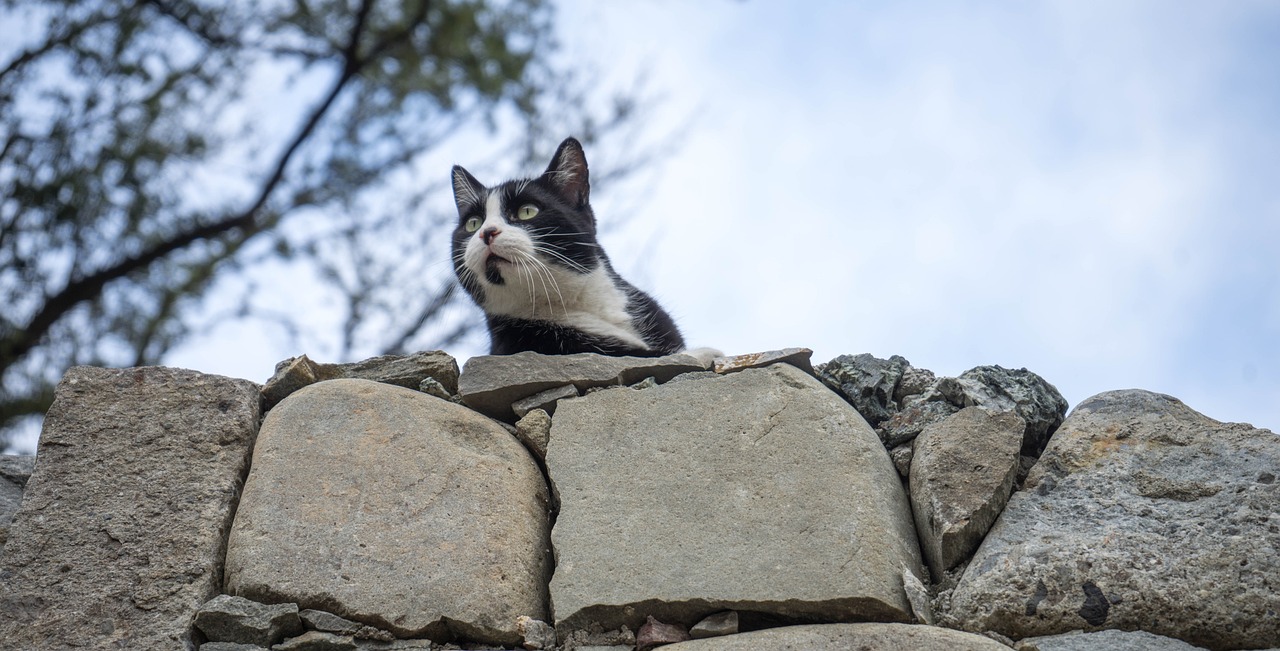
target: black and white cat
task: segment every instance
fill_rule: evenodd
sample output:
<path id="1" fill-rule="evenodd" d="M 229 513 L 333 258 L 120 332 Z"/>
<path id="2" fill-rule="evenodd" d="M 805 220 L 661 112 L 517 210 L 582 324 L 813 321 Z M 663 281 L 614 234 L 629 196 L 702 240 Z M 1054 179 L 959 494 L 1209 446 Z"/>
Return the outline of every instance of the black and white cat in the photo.
<path id="1" fill-rule="evenodd" d="M 559 146 L 547 170 L 536 179 L 508 181 L 489 189 L 459 165 L 452 168 L 452 184 L 460 218 L 452 240 L 453 266 L 460 283 L 486 315 L 493 355 L 530 351 L 546 354 L 599 353 L 608 355 L 659 356 L 682 351 L 684 340 L 670 316 L 650 297 L 616 274 L 596 238 L 596 222 L 589 200 L 589 172 L 582 145 L 570 137 Z"/>

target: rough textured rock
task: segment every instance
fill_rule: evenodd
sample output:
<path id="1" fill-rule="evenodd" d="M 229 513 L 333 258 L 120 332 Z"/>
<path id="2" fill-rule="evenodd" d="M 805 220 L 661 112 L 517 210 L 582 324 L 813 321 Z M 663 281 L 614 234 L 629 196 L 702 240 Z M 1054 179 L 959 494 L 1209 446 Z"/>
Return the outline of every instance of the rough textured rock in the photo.
<path id="1" fill-rule="evenodd" d="M 877 431 L 886 447 L 892 448 L 910 442 L 929 426 L 942 421 L 958 412 L 960 408 L 942 399 L 918 399 L 907 401 L 902 408 L 881 424 Z"/>
<path id="2" fill-rule="evenodd" d="M 909 477 L 911 503 L 921 548 L 934 576 L 939 576 L 969 557 L 978 546 L 1009 498 L 1019 466 L 1019 453 L 1026 423 L 1014 412 L 993 412 L 977 407 L 968 407 L 943 421 L 927 427 L 915 441 Z"/>
<path id="3" fill-rule="evenodd" d="M 549 415 L 554 414 L 557 402 L 562 399 L 578 397 L 579 393 L 577 388 L 572 383 L 563 386 L 546 390 L 525 398 L 515 401 L 512 405 L 512 410 L 518 418 L 522 418 L 532 411 L 538 409 L 545 411 Z"/>
<path id="4" fill-rule="evenodd" d="M 910 604 L 914 623 L 931 625 L 935 623 L 931 596 L 921 579 L 910 571 L 904 569 L 902 575 L 904 591 Z"/>
<path id="5" fill-rule="evenodd" d="M 451 394 L 457 393 L 459 374 L 456 359 L 441 351 L 424 351 L 405 355 L 384 355 L 353 363 L 321 365 L 329 370 L 326 375 L 333 378 L 363 379 L 417 390 L 425 378 L 435 379 Z"/>
<path id="6" fill-rule="evenodd" d="M 853 405 L 873 428 L 890 418 L 897 409 L 894 396 L 899 383 L 910 364 L 904 357 L 896 356 L 884 360 L 865 353 L 854 356 L 841 355 L 817 369 L 817 377 Z"/>
<path id="7" fill-rule="evenodd" d="M 663 646 L 692 639 L 686 627 L 661 622 L 649 616 L 636 634 L 636 651 L 647 651 L 659 646 Z"/>
<path id="8" fill-rule="evenodd" d="M 517 632 L 521 636 L 523 648 L 531 650 L 552 649 L 556 644 L 556 630 L 548 623 L 525 616 L 517 617 Z"/>
<path id="9" fill-rule="evenodd" d="M 713 360 L 713 369 L 715 373 L 724 374 L 735 372 L 748 368 L 759 368 L 778 363 L 786 363 L 796 367 L 811 375 L 815 375 L 811 362 L 812 350 L 805 348 L 787 348 L 785 349 L 725 357 L 718 357 Z"/>
<path id="10" fill-rule="evenodd" d="M 682 373 L 705 370 L 704 364 L 695 357 L 681 354 L 655 358 L 631 357 L 613 357 L 589 353 L 569 355 L 544 355 L 528 352 L 512 355 L 474 357 L 467 361 L 459 381 L 459 392 L 464 404 L 492 417 L 509 422 L 516 420 L 511 405 L 518 400 L 546 390 L 572 383 L 580 393 L 592 387 L 630 385 L 652 375 L 661 384 Z"/>
<path id="11" fill-rule="evenodd" d="M 20 506 L 25 485 L 34 468 L 35 457 L 28 456 L 0 455 L 0 554 L 2 554 L 4 545 L 7 539 L 10 522 Z"/>
<path id="12" fill-rule="evenodd" d="M 269 646 L 280 641 L 285 637 L 299 635 L 304 631 L 296 604 L 279 604 L 269 605 L 230 595 L 218 595 L 200 607 L 195 616 L 195 626 L 211 641 L 218 641 Z"/>
<path id="13" fill-rule="evenodd" d="M 271 409 L 282 400 L 294 392 L 306 386 L 332 377 L 318 364 L 305 355 L 300 355 L 277 363 L 274 374 L 262 387 L 263 405 L 265 409 Z"/>
<path id="14" fill-rule="evenodd" d="M 890 451 L 890 457 L 899 475 L 904 478 L 908 478 L 910 473 L 910 468 L 914 455 L 913 445 L 905 444 L 895 448 Z"/>
<path id="15" fill-rule="evenodd" d="M 689 630 L 691 638 L 698 639 L 736 634 L 739 632 L 739 614 L 735 611 L 725 611 L 706 616 Z"/>
<path id="16" fill-rule="evenodd" d="M 950 618 L 968 631 L 994 630 L 1018 638 L 1106 628 L 1140 629 L 1213 649 L 1273 647 L 1280 638 L 1280 524 L 1277 518 L 1280 486 L 1274 479 L 1280 463 L 1280 438 L 1270 431 L 1210 420 L 1172 397 L 1141 391 L 1119 391 L 1097 395 L 1078 406 L 1055 435 L 1021 491 L 1015 494 L 965 571 L 952 596 Z"/>
<path id="17" fill-rule="evenodd" d="M 287 359 L 277 364 L 274 376 L 263 386 L 262 393 L 266 409 L 270 409 L 293 392 L 316 382 L 341 378 L 362 379 L 420 390 L 424 381 L 431 379 L 440 385 L 447 395 L 456 393 L 459 374 L 457 363 L 452 357 L 441 351 L 426 351 L 405 355 L 384 355 L 353 363 L 337 364 L 323 364 L 312 361 L 305 355 Z"/>
<path id="18" fill-rule="evenodd" d="M 389 630 L 402 637 L 461 638 L 503 644 L 519 642 L 514 623 L 519 615 L 546 619 L 548 492 L 542 475 L 529 453 L 498 424 L 463 407 L 410 390 L 369 381 L 341 379 L 311 385 L 284 400 L 264 421 L 229 543 L 226 568 L 227 592 L 267 602 L 289 601 Z"/>
<path id="19" fill-rule="evenodd" d="M 752 610 L 783 618 L 908 620 L 911 612 L 900 581 L 903 566 L 920 573 L 918 551 L 906 496 L 886 451 L 858 413 L 804 372 L 786 364 L 641 391 L 604 391 L 563 403 L 554 417 L 546 464 L 562 503 L 552 538 L 558 561 L 551 586 L 558 628 L 639 626 L 647 615 L 687 627 L 720 610 Z"/>
<path id="20" fill-rule="evenodd" d="M 790 626 L 721 637 L 691 641 L 664 647 L 664 651 L 759 651 L 763 650 L 852 651 L 1009 651 L 1008 647 L 983 636 L 936 627 L 886 623 L 861 623 Z"/>
<path id="21" fill-rule="evenodd" d="M 357 639 L 368 639 L 389 642 L 395 640 L 395 636 L 389 632 L 343 618 L 328 612 L 310 609 L 300 611 L 299 616 L 308 629 L 344 635 L 349 635 Z"/>
<path id="22" fill-rule="evenodd" d="M 199 646 L 199 651 L 268 651 L 268 648 L 250 644 L 244 644 L 225 642 L 207 642 Z"/>
<path id="23" fill-rule="evenodd" d="M 119 648 L 178 649 L 190 644 L 189 627 L 194 611 L 216 594 L 225 538 L 257 426 L 260 399 L 256 383 L 167 368 L 106 369 L 78 366 L 65 373 L 44 423 L 35 470 L 27 484 L 23 502 L 12 523 L 0 567 L 0 640 L 10 649 Z"/>
<path id="24" fill-rule="evenodd" d="M 1204 647 L 1198 647 L 1176 639 L 1161 636 L 1142 631 L 1104 630 L 1090 633 L 1076 632 L 1051 636 L 1028 638 L 1020 641 L 1015 647 L 1016 651 L 1202 651 Z"/>
<path id="25" fill-rule="evenodd" d="M 272 647 L 272 651 L 357 651 L 357 645 L 352 637 L 317 631 L 309 631 L 299 636 L 291 638 Z"/>
<path id="26" fill-rule="evenodd" d="M 534 456 L 541 460 L 545 458 L 547 444 L 549 440 L 552 421 L 550 415 L 542 409 L 534 409 L 526 414 L 515 424 L 516 436 Z"/>
<path id="27" fill-rule="evenodd" d="M 1062 422 L 1069 404 L 1054 387 L 1038 375 L 1024 368 L 1013 370 L 995 366 L 979 366 L 964 373 L 957 378 L 946 378 L 939 380 L 934 390 L 945 396 L 948 402 L 958 407 L 980 406 L 996 411 L 1014 411 L 1027 423 L 1021 453 L 1038 458 L 1052 434 Z"/>

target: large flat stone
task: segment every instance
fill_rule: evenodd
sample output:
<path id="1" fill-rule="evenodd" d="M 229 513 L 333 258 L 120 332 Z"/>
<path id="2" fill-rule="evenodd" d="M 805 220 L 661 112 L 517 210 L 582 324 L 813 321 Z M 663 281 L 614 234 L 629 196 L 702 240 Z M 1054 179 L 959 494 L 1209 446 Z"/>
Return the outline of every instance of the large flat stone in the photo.
<path id="1" fill-rule="evenodd" d="M 1010 651 L 1007 647 L 987 637 L 943 628 L 891 623 L 862 623 L 791 626 L 679 643 L 662 648 L 671 651 L 758 651 L 769 650 L 824 651 Z"/>
<path id="2" fill-rule="evenodd" d="M 528 452 L 497 423 L 456 404 L 404 388 L 362 380 L 340 379 L 310 385 L 281 402 L 264 421 L 229 543 L 226 591 L 264 602 L 294 602 L 304 609 L 323 610 L 408 637 L 454 638 L 502 644 L 517 643 L 516 620 L 520 615 L 546 620 L 548 493 L 544 478 Z"/>
<path id="3" fill-rule="evenodd" d="M 634 391 L 604 391 L 562 402 L 553 420 L 546 464 L 562 505 L 552 536 L 558 564 L 550 587 L 558 626 L 570 630 L 597 624 L 607 631 L 624 625 L 635 631 L 650 614 L 662 622 L 691 626 L 709 614 L 731 609 L 791 621 L 909 620 L 911 610 L 903 590 L 902 569 L 920 574 L 919 554 L 906 497 L 896 473 L 876 435 L 852 407 L 802 370 L 783 364 L 703 380 Z"/>
<path id="4" fill-rule="evenodd" d="M 1025 428 L 1025 422 L 1014 412 L 991 412 L 979 407 L 968 407 L 940 422 L 929 426 L 915 440 L 909 480 L 910 494 L 917 531 L 924 555 L 936 577 L 967 559 L 978 546 L 1008 500 L 1019 465 L 1019 453 Z"/>
<path id="5" fill-rule="evenodd" d="M 1142 631 L 1103 630 L 1087 633 L 1080 631 L 1064 634 L 1023 639 L 1016 645 L 1016 651 L 1203 651 L 1203 647 L 1194 646 L 1182 641 Z"/>
<path id="6" fill-rule="evenodd" d="M 1280 436 L 1247 425 L 1218 423 L 1173 398 L 1143 391 L 1118 391 L 1097 395 L 1078 406 L 1062 425 L 1026 481 L 1025 490 L 1015 493 L 971 562 L 952 595 L 949 618 L 968 631 L 993 630 L 1017 638 L 1113 628 L 1146 631 L 1214 649 L 1274 647 L 1280 635 L 1280 524 L 1277 520 L 1280 486 L 1275 480 L 1280 463 Z"/>
<path id="7" fill-rule="evenodd" d="M 193 649 L 189 626 L 198 607 L 217 593 L 225 539 L 257 426 L 260 400 L 256 383 L 167 368 L 106 369 L 76 366 L 65 374 L 44 424 L 36 464 L 0 563 L 0 644 L 7 649 L 127 648 L 132 649 Z"/>
<path id="8" fill-rule="evenodd" d="M 459 395 L 466 405 L 489 416 L 512 423 L 517 417 L 511 408 L 514 402 L 546 390 L 572 385 L 581 393 L 592 387 L 627 385 L 652 377 L 663 383 L 682 373 L 707 370 L 704 363 L 691 355 L 679 354 L 656 358 L 638 357 L 614 357 L 590 353 L 566 355 L 544 355 L 527 351 L 511 355 L 474 356 L 465 363 L 458 385 Z"/>

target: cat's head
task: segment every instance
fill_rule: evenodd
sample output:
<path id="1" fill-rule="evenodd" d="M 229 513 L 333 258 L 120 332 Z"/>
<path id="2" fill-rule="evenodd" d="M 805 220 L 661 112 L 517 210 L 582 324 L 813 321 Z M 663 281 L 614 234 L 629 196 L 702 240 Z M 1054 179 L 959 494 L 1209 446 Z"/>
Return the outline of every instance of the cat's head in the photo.
<path id="1" fill-rule="evenodd" d="M 589 173 L 582 145 L 570 137 L 559 146 L 544 174 L 536 178 L 510 181 L 488 188 L 459 165 L 452 168 L 452 183 L 459 216 L 452 243 L 453 266 L 461 284 L 486 312 L 518 313 L 524 311 L 504 304 L 533 299 L 535 312 L 541 296 L 548 299 L 561 280 L 599 270 L 603 257 L 597 242 L 595 220 L 589 202 Z"/>

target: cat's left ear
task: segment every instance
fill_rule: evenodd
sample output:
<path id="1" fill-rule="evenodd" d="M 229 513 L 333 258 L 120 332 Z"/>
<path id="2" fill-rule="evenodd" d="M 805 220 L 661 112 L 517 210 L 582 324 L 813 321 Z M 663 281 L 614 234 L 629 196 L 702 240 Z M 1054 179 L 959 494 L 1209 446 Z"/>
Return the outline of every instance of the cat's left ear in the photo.
<path id="1" fill-rule="evenodd" d="M 561 143 L 543 175 L 563 198 L 576 207 L 588 205 L 590 188 L 588 167 L 582 146 L 576 138 L 569 137 Z"/>
<path id="2" fill-rule="evenodd" d="M 485 187 L 466 170 L 460 166 L 455 165 L 452 169 L 452 183 L 456 204 L 461 215 L 468 208 L 480 204 Z"/>

